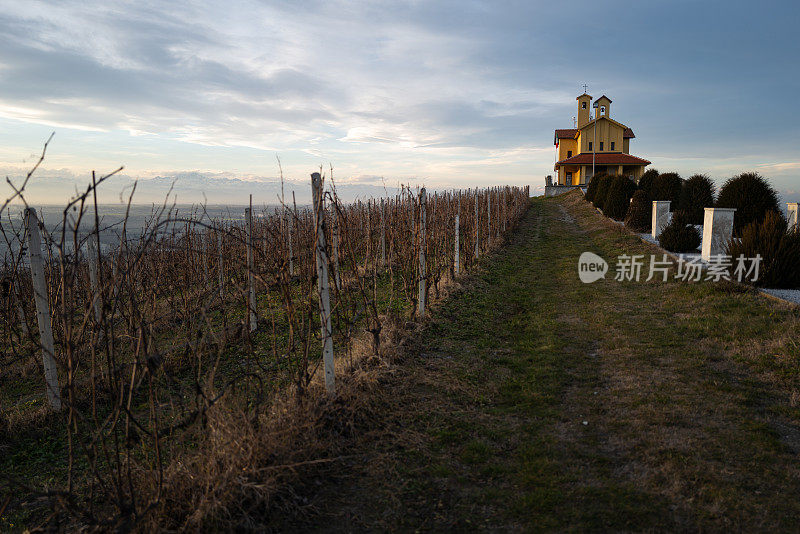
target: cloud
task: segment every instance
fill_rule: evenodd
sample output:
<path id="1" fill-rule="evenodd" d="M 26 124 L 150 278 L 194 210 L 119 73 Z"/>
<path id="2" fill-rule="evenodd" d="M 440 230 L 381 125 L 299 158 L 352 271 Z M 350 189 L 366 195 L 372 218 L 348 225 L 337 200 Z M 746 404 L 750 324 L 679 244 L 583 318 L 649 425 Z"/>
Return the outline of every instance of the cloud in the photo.
<path id="1" fill-rule="evenodd" d="M 0 115 L 14 132 L 0 133 L 0 161 L 14 164 L 13 154 L 29 154 L 54 127 L 58 130 L 52 161 L 54 169 L 87 170 L 98 164 L 125 164 L 131 179 L 195 172 L 205 175 L 203 183 L 185 176 L 194 189 L 235 188 L 222 171 L 238 176 L 275 176 L 274 153 L 280 153 L 288 177 L 306 177 L 316 166 L 333 163 L 343 184 L 368 176 L 383 176 L 391 183 L 409 180 L 437 184 L 535 183 L 552 170 L 552 130 L 570 124 L 578 87 L 588 81 L 591 93 L 607 92 L 614 101 L 615 116 L 637 131 L 633 151 L 662 166 L 722 174 L 755 167 L 788 183 L 800 173 L 793 162 L 792 127 L 785 126 L 786 100 L 773 97 L 797 86 L 798 74 L 784 66 L 791 63 L 794 4 L 757 11 L 736 0 L 720 12 L 718 6 L 693 4 L 691 21 L 671 3 L 609 4 L 581 1 L 565 6 L 555 3 L 470 1 L 400 2 L 342 1 L 265 2 L 246 0 L 232 4 L 197 0 L 179 3 L 68 0 L 56 3 L 30 0 L 6 4 L 0 12 Z M 622 45 L 596 62 L 584 44 L 607 40 L 607 25 L 595 24 L 599 16 L 625 28 Z M 745 19 L 751 31 L 738 31 Z"/>

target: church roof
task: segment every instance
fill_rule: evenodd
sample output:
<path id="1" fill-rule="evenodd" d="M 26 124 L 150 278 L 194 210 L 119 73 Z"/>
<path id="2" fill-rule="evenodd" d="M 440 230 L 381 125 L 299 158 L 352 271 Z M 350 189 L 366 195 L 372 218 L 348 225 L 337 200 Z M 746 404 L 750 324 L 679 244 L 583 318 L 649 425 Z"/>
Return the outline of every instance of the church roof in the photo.
<path id="1" fill-rule="evenodd" d="M 635 138 L 635 135 L 632 129 L 630 128 L 626 128 L 623 133 L 623 138 Z"/>
<path id="2" fill-rule="evenodd" d="M 591 126 L 596 122 L 602 120 L 606 120 L 624 129 L 628 129 L 627 126 L 605 115 L 601 115 L 591 120 L 581 127 L 579 129 L 583 130 Z"/>
<path id="3" fill-rule="evenodd" d="M 600 96 L 595 102 L 599 102 L 604 99 L 608 101 L 610 103 L 612 103 L 611 99 L 604 95 Z"/>
<path id="4" fill-rule="evenodd" d="M 555 135 L 558 139 L 569 138 L 573 138 L 577 135 L 578 129 L 555 129 Z"/>
<path id="5" fill-rule="evenodd" d="M 647 165 L 652 162 L 629 154 L 619 153 L 594 153 L 594 163 L 597 165 L 606 165 L 610 164 L 625 165 Z M 556 168 L 560 165 L 590 165 L 593 161 L 593 153 L 583 153 L 561 160 L 556 163 Z"/>

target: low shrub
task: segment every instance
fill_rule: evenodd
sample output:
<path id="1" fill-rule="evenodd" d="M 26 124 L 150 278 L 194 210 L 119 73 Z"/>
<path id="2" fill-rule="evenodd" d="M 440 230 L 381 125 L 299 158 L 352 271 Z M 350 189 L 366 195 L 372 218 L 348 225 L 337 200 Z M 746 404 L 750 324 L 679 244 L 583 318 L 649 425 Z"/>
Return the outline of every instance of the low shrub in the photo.
<path id="1" fill-rule="evenodd" d="M 594 206 L 603 211 L 607 194 L 612 184 L 614 179 L 614 175 L 605 175 L 600 178 L 595 195 L 593 200 Z"/>
<path id="2" fill-rule="evenodd" d="M 680 209 L 686 212 L 692 224 L 703 224 L 705 208 L 714 206 L 714 185 L 712 181 L 708 176 L 701 174 L 695 174 L 684 182 L 682 187 L 679 205 Z"/>
<path id="3" fill-rule="evenodd" d="M 627 176 L 618 175 L 613 178 L 604 203 L 603 211 L 605 215 L 616 220 L 620 220 L 624 219 L 630 205 L 631 198 L 636 190 L 636 184 Z"/>
<path id="4" fill-rule="evenodd" d="M 585 196 L 585 200 L 592 202 L 596 194 L 597 189 L 601 178 L 607 174 L 603 173 L 597 173 L 590 179 Z"/>
<path id="5" fill-rule="evenodd" d="M 737 259 L 741 254 L 746 258 L 754 258 L 759 254 L 762 258 L 759 268 L 759 277 L 754 283 L 749 279 L 743 280 L 758 286 L 774 288 L 787 288 L 791 289 L 800 288 L 800 270 L 797 266 L 800 262 L 800 233 L 793 231 L 787 234 L 787 223 L 781 214 L 776 211 L 768 211 L 762 222 L 753 222 L 743 229 L 741 240 L 737 241 L 732 241 L 726 253 L 732 257 L 734 271 L 737 264 Z"/>
<path id="6" fill-rule="evenodd" d="M 659 244 L 663 248 L 674 253 L 692 252 L 696 251 L 701 242 L 701 237 L 697 229 L 690 224 L 688 216 L 685 212 L 679 210 L 673 212 L 671 221 L 664 229 L 658 237 Z"/>
<path id="7" fill-rule="evenodd" d="M 648 196 L 648 200 L 653 200 L 651 196 L 651 192 L 654 180 L 659 176 L 659 172 L 655 169 L 649 169 L 643 173 L 643 175 L 639 178 L 638 185 L 639 189 L 645 192 Z"/>
<path id="8" fill-rule="evenodd" d="M 647 193 L 641 190 L 637 190 L 633 195 L 624 220 L 625 225 L 633 231 L 642 233 L 651 231 L 652 213 L 652 204 Z"/>
<path id="9" fill-rule="evenodd" d="M 682 180 L 677 173 L 666 173 L 660 175 L 654 179 L 650 192 L 651 200 L 657 201 L 671 201 L 671 207 L 673 211 L 679 210 L 679 204 L 682 187 Z"/>
<path id="10" fill-rule="evenodd" d="M 737 209 L 734 216 L 734 236 L 741 236 L 743 229 L 752 223 L 763 221 L 768 211 L 780 212 L 778 194 L 763 177 L 756 173 L 743 173 L 727 180 L 720 190 L 716 203 L 716 207 Z"/>

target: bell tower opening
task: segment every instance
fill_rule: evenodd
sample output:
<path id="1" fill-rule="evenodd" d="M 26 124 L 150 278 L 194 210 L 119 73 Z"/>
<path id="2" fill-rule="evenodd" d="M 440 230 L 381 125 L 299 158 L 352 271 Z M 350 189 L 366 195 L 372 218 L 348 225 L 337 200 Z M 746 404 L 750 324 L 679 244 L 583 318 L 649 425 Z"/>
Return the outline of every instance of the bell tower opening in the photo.
<path id="1" fill-rule="evenodd" d="M 584 93 L 576 98 L 578 104 L 577 125 L 577 129 L 582 127 L 589 122 L 590 108 L 592 97 L 586 93 Z"/>

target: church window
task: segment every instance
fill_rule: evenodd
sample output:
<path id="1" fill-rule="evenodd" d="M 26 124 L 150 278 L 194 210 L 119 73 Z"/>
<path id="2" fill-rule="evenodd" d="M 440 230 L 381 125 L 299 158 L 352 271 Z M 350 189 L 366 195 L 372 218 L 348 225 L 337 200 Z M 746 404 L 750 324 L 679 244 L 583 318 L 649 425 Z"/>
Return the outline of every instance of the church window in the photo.
<path id="1" fill-rule="evenodd" d="M 611 143 L 610 150 L 613 152 L 615 149 L 615 142 L 612 141 Z"/>
<path id="2" fill-rule="evenodd" d="M 604 144 L 601 140 L 599 150 L 602 151 L 603 151 L 604 148 Z"/>
<path id="3" fill-rule="evenodd" d="M 588 143 L 588 150 L 591 151 L 592 151 L 593 147 L 592 143 L 590 140 Z"/>
<path id="4" fill-rule="evenodd" d="M 587 109 L 587 104 L 584 100 L 584 102 L 582 102 L 582 109 Z"/>

